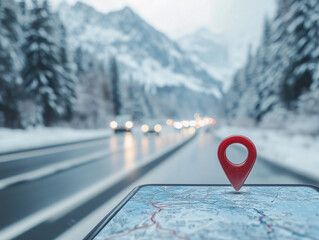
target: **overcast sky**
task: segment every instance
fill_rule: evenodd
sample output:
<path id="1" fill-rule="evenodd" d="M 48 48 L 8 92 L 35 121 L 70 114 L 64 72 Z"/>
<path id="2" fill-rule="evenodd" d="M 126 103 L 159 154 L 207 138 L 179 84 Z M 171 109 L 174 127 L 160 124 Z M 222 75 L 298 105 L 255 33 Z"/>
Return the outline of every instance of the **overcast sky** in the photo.
<path id="1" fill-rule="evenodd" d="M 107 12 L 120 9 L 125 6 L 129 6 L 148 22 L 156 28 L 174 38 L 193 31 L 201 27 L 207 27 L 213 32 L 224 36 L 233 54 L 232 58 L 236 66 L 239 66 L 243 60 L 242 56 L 247 50 L 247 44 L 252 43 L 254 47 L 258 44 L 262 32 L 263 22 L 266 15 L 272 17 L 276 7 L 275 0 L 80 0 L 103 12 Z M 51 0 L 56 7 L 62 0 Z M 78 0 L 64 0 L 73 5 Z"/>
<path id="2" fill-rule="evenodd" d="M 216 33 L 222 33 L 227 34 L 232 31 L 245 31 L 245 29 L 260 31 L 265 14 L 271 15 L 275 8 L 274 0 L 81 0 L 91 5 L 100 11 L 106 12 L 123 8 L 125 6 L 129 6 L 137 12 L 146 20 L 158 29 L 172 36 L 174 36 L 191 31 L 202 26 L 208 27 Z M 51 0 L 57 6 L 62 0 Z M 72 4 L 78 0 L 65 0 Z"/>

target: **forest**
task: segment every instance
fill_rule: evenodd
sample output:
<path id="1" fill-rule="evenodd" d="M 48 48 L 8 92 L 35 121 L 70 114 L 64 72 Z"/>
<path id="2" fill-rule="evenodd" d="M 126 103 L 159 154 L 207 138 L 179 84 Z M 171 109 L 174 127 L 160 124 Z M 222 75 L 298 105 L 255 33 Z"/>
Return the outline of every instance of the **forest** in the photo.
<path id="1" fill-rule="evenodd" d="M 65 27 L 56 13 L 52 13 L 49 1 L 32 1 L 31 6 L 27 6 L 25 1 L 4 0 L 0 2 L 0 94 L 0 125 L 9 128 L 26 128 L 30 126 L 43 125 L 47 126 L 69 124 L 76 126 L 93 127 L 106 122 L 104 111 L 98 111 L 102 109 L 118 112 L 120 107 L 119 102 L 117 63 L 115 58 L 111 58 L 107 63 L 100 61 L 78 49 L 73 54 L 68 50 L 67 35 Z M 118 103 L 112 108 L 111 101 Z M 86 81 L 82 79 L 91 79 Z"/>
<path id="2" fill-rule="evenodd" d="M 38 126 L 62 126 L 76 128 L 102 128 L 118 114 L 130 114 L 135 122 L 147 118 L 164 119 L 168 117 L 180 119 L 193 116 L 196 111 L 205 114 L 218 111 L 216 94 L 221 95 L 221 82 L 215 79 L 188 57 L 174 41 L 152 27 L 129 8 L 107 14 L 98 12 L 88 5 L 79 2 L 72 6 L 65 5 L 53 11 L 50 0 L 3 0 L 0 5 L 0 53 L 0 126 L 8 128 L 26 128 Z M 139 34 L 145 36 L 141 45 Z M 98 32 L 90 33 L 95 28 L 99 28 Z M 82 21 L 83 24 L 77 27 L 77 23 Z M 96 18 L 101 19 L 92 25 Z M 136 66 L 132 69 L 132 60 Z"/>
<path id="3" fill-rule="evenodd" d="M 36 126 L 65 126 L 79 128 L 96 128 L 106 126 L 106 122 L 119 114 L 130 114 L 135 121 L 144 118 L 179 118 L 192 115 L 196 112 L 212 113 L 231 124 L 249 126 L 292 129 L 296 132 L 319 134 L 319 0 L 278 0 L 275 16 L 264 20 L 262 39 L 257 49 L 251 47 L 247 54 L 247 61 L 234 73 L 230 87 L 218 99 L 202 90 L 196 91 L 189 88 L 186 84 L 194 85 L 191 80 L 196 77 L 203 82 L 203 89 L 221 91 L 222 82 L 217 81 L 204 70 L 199 68 L 199 64 L 190 61 L 176 43 L 154 29 L 128 8 L 106 15 L 99 13 L 82 3 L 55 13 L 51 8 L 49 0 L 35 0 L 30 1 L 1 0 L 0 8 L 0 126 L 10 128 L 26 128 Z M 118 34 L 123 34 L 130 28 L 129 35 L 103 46 L 104 38 L 93 43 L 89 32 L 80 37 L 87 38 L 84 42 L 76 42 L 78 33 L 96 25 L 78 26 L 71 21 L 65 24 L 69 11 L 73 11 L 76 17 L 87 14 L 84 19 L 95 18 L 109 21 L 99 26 L 111 41 Z M 103 53 L 103 47 L 117 50 L 113 55 Z M 166 84 L 153 87 L 153 82 L 165 80 Z M 138 34 L 144 37 L 144 49 L 139 41 Z M 175 75 L 165 75 L 167 69 L 173 69 Z M 135 23 L 136 29 L 131 29 L 130 21 Z M 106 34 L 119 30 L 114 36 Z M 73 38 L 68 37 L 68 26 Z M 135 58 L 134 64 L 126 59 Z M 132 19 L 122 22 L 117 19 Z M 129 43 L 123 40 L 130 36 Z M 182 81 L 183 85 L 173 81 Z M 128 49 L 123 54 L 121 49 Z M 168 53 L 175 53 L 176 58 Z M 160 63 L 164 68 L 157 68 Z M 89 20 L 85 24 L 93 24 Z M 144 77 L 149 73 L 151 77 Z M 127 65 L 123 68 L 125 60 Z"/>
<path id="4" fill-rule="evenodd" d="M 248 52 L 247 61 L 241 69 L 237 70 L 233 78 L 232 84 L 224 99 L 224 112 L 230 122 L 234 122 L 244 125 L 252 124 L 260 126 L 276 128 L 289 128 L 296 132 L 302 132 L 314 134 L 319 134 L 319 35 L 319 2 L 316 0 L 312 1 L 292 0 L 279 0 L 276 13 L 274 19 L 266 19 L 264 24 L 262 40 L 259 46 L 255 52 L 251 50 Z"/>

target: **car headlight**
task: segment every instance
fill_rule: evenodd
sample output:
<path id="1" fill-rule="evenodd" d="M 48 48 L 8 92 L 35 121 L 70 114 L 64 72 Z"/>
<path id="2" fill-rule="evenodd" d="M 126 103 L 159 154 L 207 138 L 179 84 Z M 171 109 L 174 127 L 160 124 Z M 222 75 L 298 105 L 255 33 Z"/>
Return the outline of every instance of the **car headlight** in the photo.
<path id="1" fill-rule="evenodd" d="M 158 133 L 161 132 L 162 128 L 163 127 L 159 124 L 156 124 L 154 127 L 154 131 Z"/>
<path id="2" fill-rule="evenodd" d="M 185 126 L 185 128 L 189 127 L 189 121 L 185 120 L 181 122 L 184 128 Z"/>
<path id="3" fill-rule="evenodd" d="M 174 128 L 178 130 L 182 129 L 183 125 L 181 122 L 174 122 L 174 125 L 173 123 Z"/>
<path id="4" fill-rule="evenodd" d="M 190 128 L 191 127 L 196 127 L 196 121 L 194 120 L 193 120 L 189 121 Z"/>
<path id="5" fill-rule="evenodd" d="M 112 129 L 116 129 L 118 127 L 118 123 L 116 121 L 112 121 L 110 122 L 110 126 Z"/>
<path id="6" fill-rule="evenodd" d="M 134 125 L 132 121 L 126 121 L 125 126 L 126 129 L 131 129 Z"/>
<path id="7" fill-rule="evenodd" d="M 167 119 L 166 123 L 168 126 L 172 126 L 173 124 L 173 120 L 171 119 Z"/>
<path id="8" fill-rule="evenodd" d="M 147 133 L 149 130 L 149 126 L 147 124 L 143 124 L 141 127 L 142 132 Z"/>

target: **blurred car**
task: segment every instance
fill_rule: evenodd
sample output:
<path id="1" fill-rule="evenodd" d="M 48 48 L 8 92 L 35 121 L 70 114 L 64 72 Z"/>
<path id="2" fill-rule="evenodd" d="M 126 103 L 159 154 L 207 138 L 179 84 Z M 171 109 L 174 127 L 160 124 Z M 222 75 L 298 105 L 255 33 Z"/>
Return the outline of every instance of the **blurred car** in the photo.
<path id="1" fill-rule="evenodd" d="M 145 134 L 149 133 L 153 133 L 160 134 L 160 133 L 162 130 L 162 126 L 158 121 L 154 120 L 147 120 L 141 127 L 142 132 Z"/>
<path id="2" fill-rule="evenodd" d="M 115 132 L 126 132 L 131 131 L 132 127 L 133 129 L 134 124 L 129 115 L 120 115 L 116 116 L 115 120 L 114 120 L 110 122 L 110 126 L 114 131 Z"/>

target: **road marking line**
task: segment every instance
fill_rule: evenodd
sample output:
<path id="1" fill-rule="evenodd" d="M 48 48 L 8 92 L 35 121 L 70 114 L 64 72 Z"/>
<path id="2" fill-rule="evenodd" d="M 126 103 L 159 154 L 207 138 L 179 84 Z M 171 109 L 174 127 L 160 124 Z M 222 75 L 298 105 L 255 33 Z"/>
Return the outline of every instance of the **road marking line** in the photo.
<path id="1" fill-rule="evenodd" d="M 12 161 L 21 160 L 27 158 L 40 156 L 45 154 L 49 154 L 61 152 L 78 148 L 85 146 L 89 147 L 94 145 L 99 144 L 106 141 L 108 139 L 101 139 L 103 140 L 99 140 L 91 142 L 78 143 L 64 146 L 54 147 L 49 147 L 46 149 L 32 150 L 29 152 L 25 152 L 13 153 L 1 156 L 0 157 L 0 163 Z"/>
<path id="2" fill-rule="evenodd" d="M 44 209 L 32 214 L 25 218 L 7 227 L 0 232 L 0 239 L 10 239 L 14 238 L 18 236 L 41 223 L 46 221 L 55 216 L 63 215 L 71 211 L 87 201 L 100 193 L 106 189 L 110 187 L 123 177 L 127 172 L 121 172 L 115 175 L 100 182 L 78 193 Z"/>
<path id="3" fill-rule="evenodd" d="M 1 190 L 11 185 L 21 182 L 26 181 L 30 181 L 45 177 L 46 176 L 51 175 L 59 171 L 66 170 L 98 159 L 106 156 L 112 153 L 110 150 L 107 151 L 105 150 L 94 153 L 78 158 L 74 158 L 69 160 L 54 164 L 49 165 L 45 167 L 24 173 L 10 177 L 0 180 L 0 190 Z"/>
<path id="4" fill-rule="evenodd" d="M 156 153 L 151 155 L 145 160 L 137 164 L 134 168 L 130 169 L 125 169 L 119 172 L 114 174 L 108 178 L 102 180 L 80 192 L 60 201 L 57 203 L 28 216 L 23 219 L 12 224 L 0 231 L 0 239 L 12 239 L 17 237 L 25 232 L 42 223 L 50 220 L 52 221 L 70 212 L 89 200 L 100 194 L 121 180 L 126 176 L 147 165 L 154 161 L 166 153 L 181 145 L 185 142 L 189 140 L 189 137 L 179 142 L 168 148 L 162 152 Z"/>
<path id="5" fill-rule="evenodd" d="M 123 178 L 127 174 L 131 172 L 130 170 L 124 170 L 91 186 L 82 191 L 63 200 L 57 203 L 35 213 L 7 227 L 0 232 L 0 239 L 10 239 L 14 238 L 18 236 L 41 223 L 49 220 L 53 220 L 62 216 L 76 208 L 90 199 L 91 199 L 112 186 Z"/>

